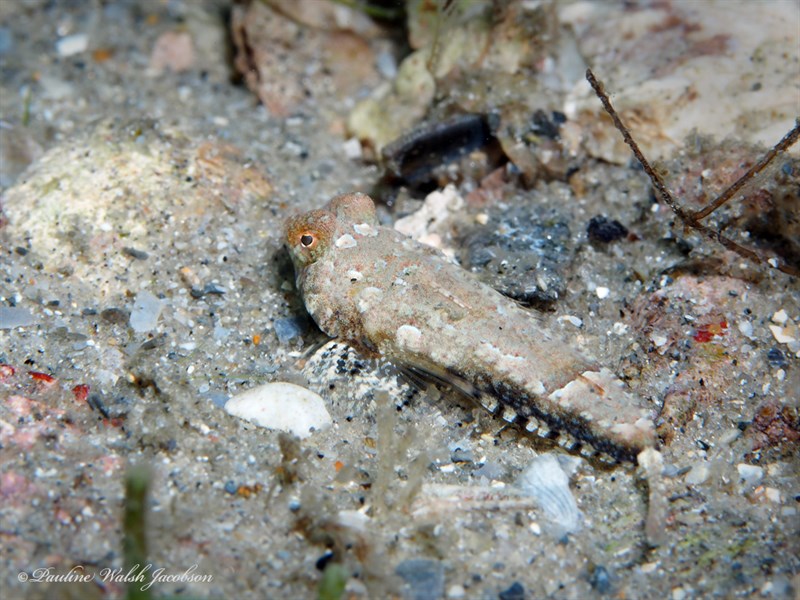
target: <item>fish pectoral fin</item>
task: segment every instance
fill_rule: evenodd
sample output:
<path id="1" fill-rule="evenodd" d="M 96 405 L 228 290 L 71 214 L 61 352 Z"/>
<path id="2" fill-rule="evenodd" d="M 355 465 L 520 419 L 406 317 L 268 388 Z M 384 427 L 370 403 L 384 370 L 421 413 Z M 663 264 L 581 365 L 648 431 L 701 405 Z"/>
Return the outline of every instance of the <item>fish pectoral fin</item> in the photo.
<path id="1" fill-rule="evenodd" d="M 442 369 L 406 363 L 398 366 L 401 371 L 412 383 L 417 389 L 422 390 L 426 385 L 433 384 L 452 387 L 467 397 L 474 399 L 478 399 L 480 393 L 472 383 L 459 376 Z"/>
<path id="2" fill-rule="evenodd" d="M 307 361 L 324 347 L 341 342 L 338 338 L 324 338 L 317 340 L 307 348 L 303 350 L 299 360 L 304 362 Z"/>

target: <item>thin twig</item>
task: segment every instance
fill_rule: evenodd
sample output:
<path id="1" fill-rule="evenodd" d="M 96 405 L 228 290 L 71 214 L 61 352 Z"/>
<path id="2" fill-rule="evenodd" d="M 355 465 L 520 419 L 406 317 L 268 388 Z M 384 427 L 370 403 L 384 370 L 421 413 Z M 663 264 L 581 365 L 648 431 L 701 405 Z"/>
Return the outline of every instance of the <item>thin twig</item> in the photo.
<path id="1" fill-rule="evenodd" d="M 800 269 L 788 264 L 779 256 L 771 256 L 767 258 L 752 250 L 742 246 L 720 232 L 703 225 L 698 221 L 727 201 L 746 183 L 770 164 L 778 154 L 789 148 L 800 136 L 800 122 L 752 168 L 710 204 L 712 208 L 706 212 L 707 207 L 697 212 L 690 213 L 678 204 L 661 177 L 650 164 L 613 107 L 603 85 L 594 75 L 590 68 L 586 70 L 586 77 L 614 124 L 650 179 L 653 186 L 661 198 L 673 211 L 686 226 L 721 244 L 726 248 L 749 260 L 769 266 L 796 277 L 800 277 Z"/>
<path id="2" fill-rule="evenodd" d="M 602 83 L 596 79 L 591 69 L 587 69 L 586 78 L 601 101 L 606 111 L 612 119 L 616 127 L 651 180 L 653 185 L 659 193 L 665 203 L 685 222 L 692 222 L 691 218 L 676 202 L 661 177 L 652 167 L 641 151 L 637 143 L 632 137 L 627 128 L 623 123 L 611 103 Z"/>
<path id="3" fill-rule="evenodd" d="M 725 203 L 753 178 L 768 166 L 777 155 L 785 151 L 795 143 L 800 136 L 800 122 L 796 122 L 795 127 L 791 130 L 752 167 L 714 200 L 703 208 L 692 213 L 693 220 L 698 220 L 703 219 Z"/>

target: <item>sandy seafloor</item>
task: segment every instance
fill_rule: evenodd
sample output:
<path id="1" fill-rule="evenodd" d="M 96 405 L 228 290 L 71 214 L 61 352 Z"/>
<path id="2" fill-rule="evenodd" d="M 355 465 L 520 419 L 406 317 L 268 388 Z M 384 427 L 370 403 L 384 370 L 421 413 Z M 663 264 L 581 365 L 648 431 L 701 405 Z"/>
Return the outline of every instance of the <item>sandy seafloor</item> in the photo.
<path id="1" fill-rule="evenodd" d="M 169 575 L 193 571 L 212 580 L 154 584 L 154 595 L 230 598 L 316 598 L 325 562 L 344 566 L 347 598 L 671 598 L 732 597 L 795 598 L 800 594 L 800 392 L 800 281 L 749 263 L 675 226 L 670 211 L 655 204 L 641 170 L 603 150 L 583 155 L 578 180 L 539 182 L 515 200 L 466 208 L 452 227 L 489 221 L 522 202 L 541 202 L 550 219 L 566 227 L 569 261 L 558 268 L 562 293 L 541 319 L 571 343 L 624 375 L 632 389 L 657 406 L 669 405 L 661 425 L 666 517 L 663 543 L 652 548 L 643 536 L 648 490 L 635 468 L 605 469 L 531 439 L 445 388 L 411 386 L 391 368 L 362 359 L 341 344 L 322 346 L 326 337 L 306 320 L 280 234 L 286 216 L 320 206 L 336 193 L 371 189 L 382 171 L 346 152 L 345 121 L 352 106 L 393 75 L 393 68 L 371 69 L 360 86 L 288 47 L 269 68 L 300 77 L 307 92 L 271 113 L 242 83 L 233 83 L 227 2 L 60 2 L 0 0 L 0 326 L 0 598 L 122 598 L 125 584 L 101 579 L 102 569 L 122 569 L 123 483 L 129 464 L 145 464 L 152 474 L 147 530 L 149 564 Z M 678 175 L 695 169 L 712 181 L 715 164 L 686 163 L 676 131 L 708 121 L 710 134 L 750 137 L 754 129 L 776 141 L 800 112 L 800 13 L 793 2 L 763 2 L 737 9 L 782 14 L 790 34 L 733 70 L 704 45 L 704 72 L 684 73 L 678 57 L 669 68 L 688 78 L 775 76 L 768 84 L 747 84 L 759 97 L 705 98 L 705 106 L 664 103 L 670 143 L 660 149 Z M 222 405 L 237 392 L 271 381 L 292 381 L 323 396 L 333 427 L 295 442 L 228 415 Z M 535 456 L 560 456 L 581 516 L 567 536 L 542 508 L 506 493 Z M 772 228 L 797 232 L 799 165 L 784 156 L 758 186 L 788 190 L 787 211 Z M 152 50 L 165 32 L 190 33 L 194 55 L 184 69 L 158 66 Z M 631 235 L 613 244 L 591 244 L 585 224 L 601 213 L 625 224 Z M 37 568 L 55 574 L 77 569 L 97 574 L 91 582 L 35 583 Z M 632 51 L 608 68 L 621 83 L 644 69 Z M 598 41 L 602 26 L 586 37 L 609 62 L 617 37 Z M 754 15 L 747 27 L 769 40 L 768 17 Z M 160 299 L 154 324 L 134 303 Z M 713 108 L 748 104 L 729 124 Z M 707 6 L 718 27 L 730 17 L 721 3 Z M 751 128 L 753 111 L 775 100 L 768 115 Z M 351 60 L 370 64 L 389 42 Z M 389 224 L 399 216 L 382 207 L 381 218 Z M 748 157 L 757 151 L 732 141 Z"/>

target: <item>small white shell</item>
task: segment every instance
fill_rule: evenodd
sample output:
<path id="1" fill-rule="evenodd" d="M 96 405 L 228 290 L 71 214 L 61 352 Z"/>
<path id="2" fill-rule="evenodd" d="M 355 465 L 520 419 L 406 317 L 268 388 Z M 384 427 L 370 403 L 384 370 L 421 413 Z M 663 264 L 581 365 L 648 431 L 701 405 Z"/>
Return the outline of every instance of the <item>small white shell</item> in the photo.
<path id="1" fill-rule="evenodd" d="M 521 474 L 517 481 L 517 485 L 523 493 L 534 498 L 552 523 L 556 537 L 563 537 L 564 535 L 577 532 L 581 526 L 581 516 L 574 497 L 569 487 L 569 478 L 562 468 L 557 458 L 551 454 L 544 454 L 534 459 Z"/>
<path id="2" fill-rule="evenodd" d="M 251 388 L 231 398 L 225 405 L 225 409 L 229 414 L 244 419 L 262 427 L 291 433 L 301 438 L 308 437 L 312 432 L 327 429 L 332 422 L 324 401 L 319 395 L 301 386 L 284 382 L 274 382 Z"/>

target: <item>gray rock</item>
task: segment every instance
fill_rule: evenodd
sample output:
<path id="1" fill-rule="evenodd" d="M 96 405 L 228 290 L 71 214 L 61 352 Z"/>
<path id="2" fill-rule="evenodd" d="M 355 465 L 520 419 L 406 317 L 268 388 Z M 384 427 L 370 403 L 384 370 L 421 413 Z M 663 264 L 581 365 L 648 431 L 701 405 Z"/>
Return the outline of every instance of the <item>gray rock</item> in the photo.
<path id="1" fill-rule="evenodd" d="M 308 328 L 308 320 L 299 316 L 295 316 L 286 318 L 276 319 L 274 323 L 275 332 L 280 342 L 285 343 L 297 337 L 301 336 L 304 331 Z"/>
<path id="2" fill-rule="evenodd" d="M 0 329 L 13 329 L 19 327 L 26 327 L 34 324 L 38 321 L 27 309 L 20 307 L 0 307 Z"/>
<path id="3" fill-rule="evenodd" d="M 485 282 L 504 294 L 524 304 L 545 307 L 552 304 L 564 294 L 565 286 L 563 277 L 564 269 L 573 256 L 570 246 L 570 230 L 564 219 L 553 210 L 545 210 L 532 206 L 532 199 L 528 198 L 501 211 L 494 212 L 486 224 L 475 226 L 463 236 L 464 247 L 460 257 L 463 265 L 474 272 Z"/>
<path id="4" fill-rule="evenodd" d="M 405 582 L 404 597 L 408 600 L 436 600 L 444 596 L 444 569 L 441 562 L 427 559 L 410 559 L 399 564 L 395 571 Z"/>

